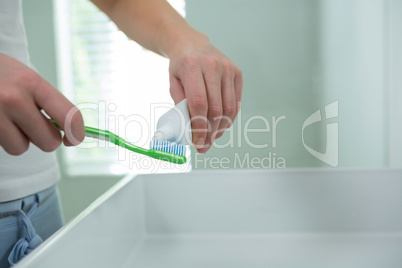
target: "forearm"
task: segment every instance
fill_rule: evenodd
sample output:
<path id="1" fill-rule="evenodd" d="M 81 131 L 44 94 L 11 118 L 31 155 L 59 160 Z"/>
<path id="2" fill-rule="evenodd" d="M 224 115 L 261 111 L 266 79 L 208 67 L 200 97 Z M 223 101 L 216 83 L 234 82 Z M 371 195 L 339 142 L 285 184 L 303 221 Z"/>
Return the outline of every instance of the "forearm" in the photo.
<path id="1" fill-rule="evenodd" d="M 112 19 L 116 24 L 127 36 L 143 46 L 161 55 L 169 57 L 173 54 L 178 53 L 181 48 L 187 47 L 190 42 L 194 44 L 195 39 L 201 42 L 209 42 L 207 36 L 193 29 L 170 5 L 166 0 L 91 0 L 96 5 Z"/>
<path id="2" fill-rule="evenodd" d="M 210 43 L 208 37 L 192 28 L 169 4 L 166 0 L 91 0 L 111 18 L 126 35 L 145 47 L 170 59 L 169 66 L 170 92 L 175 104 L 187 98 L 193 133 L 193 142 L 199 152 L 204 153 L 208 150 L 216 138 L 222 137 L 223 131 L 231 126 L 238 112 L 242 89 L 242 75 L 240 69 L 236 66 L 221 52 Z"/>

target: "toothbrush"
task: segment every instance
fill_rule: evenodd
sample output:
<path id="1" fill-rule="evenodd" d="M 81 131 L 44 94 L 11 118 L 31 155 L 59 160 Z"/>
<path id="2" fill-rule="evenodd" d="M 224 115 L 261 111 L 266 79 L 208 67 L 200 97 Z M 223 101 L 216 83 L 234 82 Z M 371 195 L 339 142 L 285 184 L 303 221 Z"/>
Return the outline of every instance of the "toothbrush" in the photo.
<path id="1" fill-rule="evenodd" d="M 148 156 L 157 159 L 177 164 L 183 164 L 187 162 L 185 155 L 185 149 L 184 145 L 164 140 L 160 140 L 154 139 L 151 143 L 151 149 L 148 150 L 137 146 L 128 142 L 122 138 L 107 130 L 102 130 L 92 127 L 85 126 L 85 136 L 98 139 L 104 139 L 112 143 L 128 150 Z M 62 128 L 52 119 L 49 120 L 59 129 L 62 130 Z"/>

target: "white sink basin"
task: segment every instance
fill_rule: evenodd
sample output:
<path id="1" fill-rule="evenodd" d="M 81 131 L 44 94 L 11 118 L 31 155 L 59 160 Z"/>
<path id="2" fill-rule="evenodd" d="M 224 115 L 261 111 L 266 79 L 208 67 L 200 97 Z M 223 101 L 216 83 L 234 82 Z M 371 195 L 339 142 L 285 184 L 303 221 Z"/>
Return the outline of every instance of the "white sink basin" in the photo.
<path id="1" fill-rule="evenodd" d="M 194 172 L 182 174 L 134 175 L 128 176 L 107 192 L 75 219 L 66 225 L 21 262 L 17 267 L 167 267 L 177 268 L 188 267 L 222 268 L 285 267 L 379 267 L 383 268 L 402 267 L 402 170 L 334 170 L 234 171 Z"/>

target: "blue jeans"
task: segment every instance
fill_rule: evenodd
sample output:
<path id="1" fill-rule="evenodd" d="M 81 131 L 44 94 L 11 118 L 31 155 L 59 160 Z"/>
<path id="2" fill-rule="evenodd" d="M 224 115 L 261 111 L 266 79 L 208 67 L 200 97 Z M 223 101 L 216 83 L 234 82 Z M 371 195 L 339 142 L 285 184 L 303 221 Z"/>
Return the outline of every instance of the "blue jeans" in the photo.
<path id="1" fill-rule="evenodd" d="M 8 267 L 13 265 L 28 254 L 60 228 L 63 224 L 63 219 L 61 211 L 60 200 L 58 192 L 54 186 L 36 194 L 28 196 L 24 198 L 10 202 L 0 203 L 0 268 Z"/>

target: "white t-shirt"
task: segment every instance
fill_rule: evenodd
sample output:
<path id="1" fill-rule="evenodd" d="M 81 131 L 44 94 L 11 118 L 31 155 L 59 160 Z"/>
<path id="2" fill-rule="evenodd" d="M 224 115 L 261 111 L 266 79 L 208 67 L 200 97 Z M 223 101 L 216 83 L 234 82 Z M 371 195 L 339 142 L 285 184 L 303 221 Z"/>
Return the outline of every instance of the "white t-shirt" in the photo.
<path id="1" fill-rule="evenodd" d="M 59 180 L 60 176 L 55 153 L 45 153 L 31 143 L 28 151 L 19 156 L 12 156 L 8 154 L 0 147 L 0 203 L 18 199 L 36 193 L 52 186 Z M 29 60 L 26 37 L 23 22 L 21 0 L 0 0 L 0 53 L 6 54 L 22 62 L 29 66 Z M 5 66 L 1 66 L 0 68 L 8 68 Z"/>

